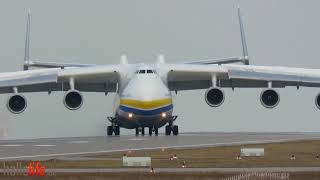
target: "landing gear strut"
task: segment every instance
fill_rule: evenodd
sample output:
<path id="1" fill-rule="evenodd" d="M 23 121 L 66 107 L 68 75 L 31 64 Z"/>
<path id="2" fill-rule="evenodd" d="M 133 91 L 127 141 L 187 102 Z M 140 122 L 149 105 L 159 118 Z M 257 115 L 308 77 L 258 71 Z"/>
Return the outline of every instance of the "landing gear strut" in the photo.
<path id="1" fill-rule="evenodd" d="M 178 126 L 176 125 L 167 125 L 165 128 L 165 134 L 166 136 L 170 136 L 171 135 L 171 131 L 173 135 L 176 136 L 179 134 Z"/>
<path id="2" fill-rule="evenodd" d="M 165 134 L 166 136 L 170 136 L 171 135 L 171 131 L 173 135 L 176 136 L 179 134 L 178 126 L 176 124 L 175 126 L 173 122 L 176 120 L 177 116 L 172 116 L 172 118 L 169 122 L 169 125 L 165 126 Z"/>
<path id="3" fill-rule="evenodd" d="M 143 127 L 139 127 L 135 129 L 136 131 L 135 135 L 136 134 L 137 137 L 139 134 L 140 131 L 141 133 L 141 135 L 144 136 L 145 132 L 145 128 Z"/>
<path id="4" fill-rule="evenodd" d="M 120 134 L 120 127 L 117 125 L 116 120 L 115 118 L 111 117 L 107 117 L 110 122 L 111 122 L 111 126 L 107 126 L 107 134 L 108 136 L 112 136 L 114 132 L 115 137 L 116 136 L 119 136 Z"/>
<path id="5" fill-rule="evenodd" d="M 158 137 L 158 128 L 154 127 L 149 127 L 149 136 L 152 136 L 153 131 L 156 137 L 157 135 Z"/>

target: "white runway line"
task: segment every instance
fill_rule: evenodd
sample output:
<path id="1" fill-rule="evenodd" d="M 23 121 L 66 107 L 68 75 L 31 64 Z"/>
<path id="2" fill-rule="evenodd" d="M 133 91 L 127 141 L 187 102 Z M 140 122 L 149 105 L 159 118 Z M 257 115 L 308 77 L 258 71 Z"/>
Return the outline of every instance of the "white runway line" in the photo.
<path id="1" fill-rule="evenodd" d="M 42 147 L 52 147 L 57 145 L 44 144 L 40 144 L 38 145 L 33 145 L 31 146 Z"/>
<path id="2" fill-rule="evenodd" d="M 19 144 L 8 144 L 6 145 L 0 145 L 2 147 L 20 147 L 25 145 Z"/>
<path id="3" fill-rule="evenodd" d="M 89 141 L 70 141 L 72 142 L 67 142 L 71 144 L 76 144 L 89 143 Z"/>
<path id="4" fill-rule="evenodd" d="M 144 138 L 131 138 L 127 140 L 135 141 L 139 141 L 148 140 Z"/>
<path id="5" fill-rule="evenodd" d="M 182 148 L 203 147 L 212 147 L 230 145 L 254 144 L 272 143 L 275 142 L 287 142 L 299 140 L 304 140 L 307 138 L 289 138 L 287 139 L 282 139 L 275 140 L 273 139 L 269 140 L 241 141 L 235 142 L 221 143 L 201 144 L 184 145 L 172 146 L 161 146 L 157 147 L 141 148 L 121 149 L 113 150 L 105 150 L 95 151 L 81 152 L 61 153 L 46 154 L 34 155 L 16 156 L 4 157 L 0 157 L 0 160 L 15 159 L 27 158 L 46 157 L 62 156 L 73 155 L 94 154 L 102 153 L 119 152 L 123 152 L 131 150 L 133 151 L 144 150 L 153 150 L 165 148 L 165 149 L 176 148 Z M 319 139 L 319 137 L 309 137 L 308 140 L 313 139 Z"/>

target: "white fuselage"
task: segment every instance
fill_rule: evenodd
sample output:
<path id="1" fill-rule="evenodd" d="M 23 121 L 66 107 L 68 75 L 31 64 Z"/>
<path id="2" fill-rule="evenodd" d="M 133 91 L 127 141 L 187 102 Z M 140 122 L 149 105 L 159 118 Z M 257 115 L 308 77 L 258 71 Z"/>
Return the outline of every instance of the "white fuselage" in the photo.
<path id="1" fill-rule="evenodd" d="M 117 122 L 119 126 L 127 128 L 148 127 L 160 127 L 166 124 L 170 119 L 172 115 L 173 108 L 172 99 L 171 93 L 165 83 L 153 68 L 147 67 L 139 67 L 132 76 L 119 90 L 116 102 L 115 114 Z"/>

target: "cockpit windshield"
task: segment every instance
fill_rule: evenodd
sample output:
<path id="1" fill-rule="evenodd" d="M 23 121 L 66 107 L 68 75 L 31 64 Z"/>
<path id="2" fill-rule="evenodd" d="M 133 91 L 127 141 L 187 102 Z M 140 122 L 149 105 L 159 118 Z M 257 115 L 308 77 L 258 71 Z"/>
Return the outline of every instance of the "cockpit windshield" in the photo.
<path id="1" fill-rule="evenodd" d="M 145 73 L 150 74 L 154 74 L 157 72 L 155 70 L 151 69 L 139 69 L 141 70 L 137 70 L 136 73 L 137 74 L 147 74 Z"/>
<path id="2" fill-rule="evenodd" d="M 139 70 L 140 75 L 141 74 L 144 74 L 145 72 L 145 70 Z"/>

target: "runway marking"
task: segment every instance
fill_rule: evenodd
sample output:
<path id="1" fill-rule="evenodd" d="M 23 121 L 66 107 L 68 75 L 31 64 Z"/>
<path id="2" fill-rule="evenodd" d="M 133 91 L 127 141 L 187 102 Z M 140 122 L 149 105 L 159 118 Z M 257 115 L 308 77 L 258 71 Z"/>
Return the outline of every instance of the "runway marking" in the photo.
<path id="1" fill-rule="evenodd" d="M 43 157 L 64 156 L 73 155 L 94 154 L 103 153 L 118 152 L 122 152 L 132 150 L 130 151 L 149 150 L 153 150 L 165 148 L 166 149 L 182 148 L 186 148 L 191 147 L 189 148 L 196 147 L 212 147 L 228 145 L 232 145 L 253 144 L 261 144 L 277 142 L 284 142 L 309 139 L 319 139 L 319 137 L 310 137 L 306 138 L 293 138 L 283 139 L 273 140 L 275 139 L 268 140 L 264 140 L 246 141 L 242 141 L 225 143 L 221 143 L 203 144 L 182 145 L 176 146 L 161 146 L 157 147 L 141 148 L 124 149 L 112 150 L 106 150 L 94 151 L 82 152 L 62 153 L 45 154 L 39 155 L 32 155 L 18 156 L 4 157 L 0 157 L 0 160 L 15 159 L 30 158 Z"/>
<path id="2" fill-rule="evenodd" d="M 42 147 L 52 147 L 57 145 L 44 144 L 40 144 L 38 145 L 33 145 L 31 146 Z"/>
<path id="3" fill-rule="evenodd" d="M 127 140 L 135 141 L 139 141 L 148 140 L 144 138 L 131 138 Z"/>
<path id="4" fill-rule="evenodd" d="M 89 141 L 70 141 L 72 142 L 67 142 L 71 144 L 76 144 L 89 143 Z"/>
<path id="5" fill-rule="evenodd" d="M 8 144 L 6 145 L 0 145 L 2 147 L 18 147 L 23 146 L 25 145 L 19 144 Z"/>

